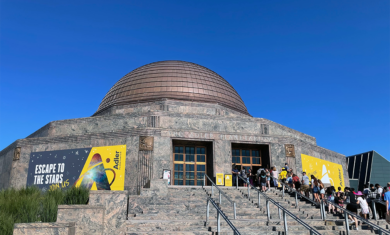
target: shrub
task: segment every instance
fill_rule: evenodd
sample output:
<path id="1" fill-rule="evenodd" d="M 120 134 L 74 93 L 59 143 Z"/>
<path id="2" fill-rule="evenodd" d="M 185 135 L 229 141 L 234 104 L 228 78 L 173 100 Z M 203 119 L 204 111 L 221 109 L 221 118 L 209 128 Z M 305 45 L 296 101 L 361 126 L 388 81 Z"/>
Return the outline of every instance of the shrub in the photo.
<path id="1" fill-rule="evenodd" d="M 26 188 L 17 190 L 12 188 L 0 191 L 0 234 L 13 234 L 13 229 L 14 223 L 47 222 L 55 222 L 57 218 L 57 209 L 59 204 L 65 204 L 69 205 L 74 204 L 85 204 L 88 202 L 89 194 L 89 190 L 83 187 L 73 187 L 66 190 L 56 189 L 45 192 L 41 192 L 37 187 L 28 187 Z"/>

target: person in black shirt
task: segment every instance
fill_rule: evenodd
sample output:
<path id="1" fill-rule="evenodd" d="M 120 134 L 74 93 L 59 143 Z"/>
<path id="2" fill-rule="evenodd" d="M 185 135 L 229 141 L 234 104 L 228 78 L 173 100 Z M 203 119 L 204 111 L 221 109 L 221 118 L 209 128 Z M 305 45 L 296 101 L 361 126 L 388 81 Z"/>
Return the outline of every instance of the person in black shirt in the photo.
<path id="1" fill-rule="evenodd" d="M 348 190 L 348 192 L 346 192 L 346 197 L 349 197 L 350 201 L 347 205 L 346 209 L 353 213 L 357 214 L 357 212 L 358 206 L 357 201 L 353 192 Z M 350 220 L 354 220 L 356 226 L 358 226 L 358 222 L 356 217 L 353 217 L 349 215 L 348 216 Z"/>

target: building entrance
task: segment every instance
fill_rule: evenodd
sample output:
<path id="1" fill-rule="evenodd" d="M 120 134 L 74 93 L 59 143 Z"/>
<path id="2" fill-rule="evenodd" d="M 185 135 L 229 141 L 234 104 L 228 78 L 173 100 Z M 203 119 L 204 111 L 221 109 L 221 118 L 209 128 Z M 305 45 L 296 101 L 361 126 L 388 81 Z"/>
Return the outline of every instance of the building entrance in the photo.
<path id="1" fill-rule="evenodd" d="M 210 162 L 209 155 L 210 150 L 206 144 L 201 142 L 183 141 L 174 141 L 173 150 L 173 161 L 174 165 L 173 170 L 173 185 L 195 185 L 202 186 L 204 174 L 208 174 L 207 162 Z"/>
<path id="2" fill-rule="evenodd" d="M 250 168 L 255 175 L 259 168 L 270 168 L 269 145 L 264 145 L 244 144 L 232 143 L 232 167 L 234 167 L 240 171 L 243 169 L 245 169 L 247 173 Z"/>

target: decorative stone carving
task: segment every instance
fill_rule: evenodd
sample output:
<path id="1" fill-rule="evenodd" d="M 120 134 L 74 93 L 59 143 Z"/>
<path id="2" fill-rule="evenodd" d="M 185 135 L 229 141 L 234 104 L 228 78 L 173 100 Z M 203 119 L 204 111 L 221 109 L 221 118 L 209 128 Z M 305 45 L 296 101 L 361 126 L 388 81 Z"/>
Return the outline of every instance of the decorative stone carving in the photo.
<path id="1" fill-rule="evenodd" d="M 268 135 L 269 133 L 269 125 L 267 124 L 261 124 L 261 131 L 263 135 Z"/>
<path id="2" fill-rule="evenodd" d="M 153 149 L 154 141 L 154 137 L 152 136 L 140 136 L 139 146 L 139 150 L 142 151 L 152 151 Z"/>
<path id="3" fill-rule="evenodd" d="M 295 148 L 293 144 L 285 144 L 285 151 L 286 157 L 295 157 Z"/>
<path id="4" fill-rule="evenodd" d="M 14 151 L 14 154 L 13 161 L 16 161 L 20 159 L 21 147 L 16 147 Z"/>

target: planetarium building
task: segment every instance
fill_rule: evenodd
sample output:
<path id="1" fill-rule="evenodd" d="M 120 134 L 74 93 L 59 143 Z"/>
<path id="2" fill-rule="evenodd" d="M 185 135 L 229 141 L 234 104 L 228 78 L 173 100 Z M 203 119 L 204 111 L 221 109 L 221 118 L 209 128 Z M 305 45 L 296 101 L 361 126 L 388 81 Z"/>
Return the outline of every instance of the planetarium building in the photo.
<path id="1" fill-rule="evenodd" d="M 132 194 L 139 194 L 141 187 L 148 187 L 149 182 L 154 179 L 161 179 L 165 171 L 171 185 L 201 185 L 204 173 L 213 178 L 219 173 L 231 174 L 233 165 L 241 169 L 256 169 L 275 166 L 278 170 L 287 163 L 300 176 L 303 171 L 313 174 L 331 184 L 344 187 L 349 185 L 345 156 L 316 145 L 316 138 L 263 118 L 252 117 L 237 91 L 223 78 L 213 71 L 197 64 L 180 61 L 162 61 L 145 65 L 132 71 L 119 80 L 106 94 L 96 112 L 90 117 L 50 122 L 26 138 L 17 140 L 0 152 L 0 189 L 11 187 L 23 187 L 35 184 L 45 190 L 54 187 L 65 187 L 82 184 L 96 189 L 121 190 L 126 189 Z"/>

